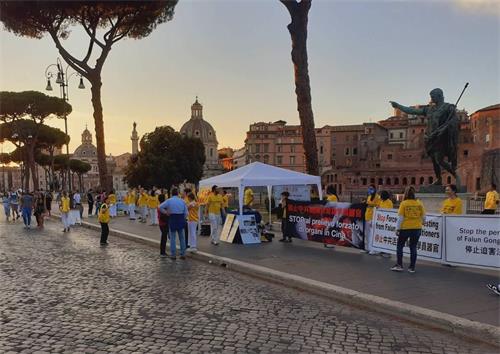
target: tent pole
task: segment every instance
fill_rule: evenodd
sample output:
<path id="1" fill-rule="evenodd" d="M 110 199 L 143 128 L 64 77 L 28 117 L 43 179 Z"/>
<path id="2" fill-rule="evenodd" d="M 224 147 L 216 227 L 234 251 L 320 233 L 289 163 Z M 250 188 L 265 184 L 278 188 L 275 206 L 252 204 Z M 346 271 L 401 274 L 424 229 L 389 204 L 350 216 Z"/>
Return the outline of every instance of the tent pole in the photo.
<path id="1" fill-rule="evenodd" d="M 271 204 L 272 198 L 272 186 L 267 186 L 268 194 L 269 218 L 269 224 L 271 228 L 272 226 L 272 202 Z"/>

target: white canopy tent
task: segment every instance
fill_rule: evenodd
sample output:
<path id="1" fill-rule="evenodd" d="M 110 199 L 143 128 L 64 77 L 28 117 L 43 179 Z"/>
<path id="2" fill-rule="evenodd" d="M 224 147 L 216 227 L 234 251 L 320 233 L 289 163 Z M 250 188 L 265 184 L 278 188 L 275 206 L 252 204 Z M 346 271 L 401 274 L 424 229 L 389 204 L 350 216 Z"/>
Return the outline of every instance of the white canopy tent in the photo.
<path id="1" fill-rule="evenodd" d="M 310 175 L 285 169 L 258 162 L 254 162 L 227 173 L 200 181 L 200 188 L 205 187 L 211 187 L 216 184 L 219 187 L 234 188 L 238 188 L 239 196 L 239 210 L 241 216 L 243 211 L 243 199 L 245 187 L 251 187 L 266 186 L 268 191 L 269 201 L 269 207 L 271 210 L 271 192 L 273 186 L 306 185 L 317 185 L 320 200 L 322 198 L 321 177 Z"/>

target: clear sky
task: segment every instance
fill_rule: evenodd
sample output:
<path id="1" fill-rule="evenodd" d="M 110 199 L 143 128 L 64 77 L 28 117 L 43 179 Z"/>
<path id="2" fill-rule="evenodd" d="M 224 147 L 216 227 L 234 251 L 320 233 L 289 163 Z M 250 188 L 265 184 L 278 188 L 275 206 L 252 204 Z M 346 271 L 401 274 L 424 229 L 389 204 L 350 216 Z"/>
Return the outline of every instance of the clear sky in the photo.
<path id="1" fill-rule="evenodd" d="M 190 107 L 197 94 L 204 107 L 204 116 L 216 129 L 220 147 L 227 146 L 238 148 L 244 145 L 245 133 L 252 122 L 283 119 L 292 124 L 298 124 L 290 50 L 291 44 L 286 26 L 289 22 L 289 16 L 284 6 L 277 0 L 180 0 L 172 21 L 161 25 L 144 40 L 122 40 L 115 45 L 104 67 L 102 95 L 104 109 L 106 153 L 118 154 L 131 151 L 130 134 L 133 122 L 137 121 L 139 134 L 151 131 L 158 125 L 170 125 L 178 130 L 190 116 Z M 459 106 L 471 112 L 500 101 L 500 0 L 385 1 L 377 0 L 355 1 L 313 0 L 309 21 L 308 52 L 313 104 L 316 126 L 353 124 L 384 119 L 391 114 L 389 99 L 408 105 L 428 102 L 428 92 L 435 87 L 443 88 L 447 101 L 454 103 L 466 81 L 471 83 Z M 0 88 L 12 91 L 37 90 L 45 92 L 44 68 L 56 60 L 58 53 L 50 38 L 39 40 L 16 37 L 2 29 L 0 36 Z M 89 89 L 77 90 L 78 80 L 74 75 L 70 83 L 70 101 L 74 111 L 68 119 L 71 151 L 80 144 L 80 135 L 87 123 L 95 138 Z M 86 48 L 87 36 L 75 29 L 66 43 L 73 52 L 82 53 Z M 54 119 L 48 124 L 63 128 L 63 123 Z"/>

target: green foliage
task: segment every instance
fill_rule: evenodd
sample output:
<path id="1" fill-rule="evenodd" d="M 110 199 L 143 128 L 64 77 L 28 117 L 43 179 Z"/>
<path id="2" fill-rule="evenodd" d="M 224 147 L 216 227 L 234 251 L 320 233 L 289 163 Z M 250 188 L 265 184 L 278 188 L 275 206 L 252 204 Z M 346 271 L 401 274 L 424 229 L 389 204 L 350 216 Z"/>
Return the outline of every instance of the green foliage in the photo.
<path id="1" fill-rule="evenodd" d="M 69 162 L 69 166 L 71 171 L 79 175 L 83 175 L 91 170 L 91 165 L 88 163 L 84 161 L 76 159 L 70 159 Z"/>
<path id="2" fill-rule="evenodd" d="M 66 170 L 69 162 L 69 157 L 66 155 L 56 155 L 54 158 L 54 169 L 57 171 L 62 171 Z"/>
<path id="3" fill-rule="evenodd" d="M 158 186 L 170 187 L 171 185 L 180 183 L 186 180 L 189 182 L 196 183 L 200 181 L 203 171 L 203 166 L 205 159 L 204 146 L 200 139 L 185 137 L 178 133 L 168 126 L 156 127 L 154 132 L 148 133 L 144 135 L 140 142 L 141 150 L 137 155 L 133 156 L 126 171 L 125 178 L 129 186 L 136 186 L 140 185 L 149 188 L 155 185 Z"/>
<path id="4" fill-rule="evenodd" d="M 72 109 L 71 105 L 62 99 L 46 95 L 40 92 L 34 91 L 14 92 L 0 91 L 0 121 L 7 122 L 23 118 L 30 118 L 39 123 L 43 123 L 43 121 L 51 116 L 55 116 L 59 118 L 63 118 L 67 115 L 71 113 Z"/>

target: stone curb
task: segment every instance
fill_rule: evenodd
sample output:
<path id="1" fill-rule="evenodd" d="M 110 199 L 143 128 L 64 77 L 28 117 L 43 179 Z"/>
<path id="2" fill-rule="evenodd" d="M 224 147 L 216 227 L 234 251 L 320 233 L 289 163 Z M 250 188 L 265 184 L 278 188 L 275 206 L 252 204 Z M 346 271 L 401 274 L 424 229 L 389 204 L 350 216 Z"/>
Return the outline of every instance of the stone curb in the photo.
<path id="1" fill-rule="evenodd" d="M 448 314 L 400 302 L 322 282 L 256 265 L 199 251 L 189 255 L 194 259 L 225 267 L 231 270 L 282 285 L 331 299 L 359 308 L 368 308 L 373 312 L 377 312 L 394 317 L 399 318 L 428 327 L 445 331 L 477 341 L 484 342 L 500 349 L 500 328 L 492 325 L 480 323 Z M 154 240 L 130 233 L 109 228 L 111 235 L 155 247 L 159 247 L 159 241 Z M 81 226 L 94 230 L 100 231 L 101 227 L 84 221 Z"/>

